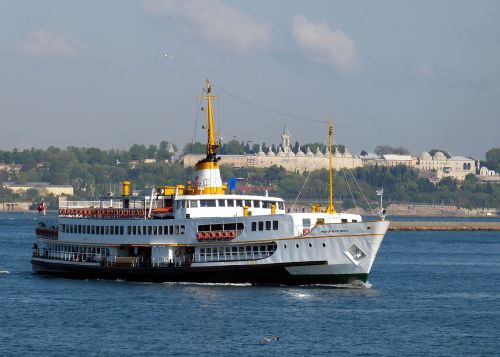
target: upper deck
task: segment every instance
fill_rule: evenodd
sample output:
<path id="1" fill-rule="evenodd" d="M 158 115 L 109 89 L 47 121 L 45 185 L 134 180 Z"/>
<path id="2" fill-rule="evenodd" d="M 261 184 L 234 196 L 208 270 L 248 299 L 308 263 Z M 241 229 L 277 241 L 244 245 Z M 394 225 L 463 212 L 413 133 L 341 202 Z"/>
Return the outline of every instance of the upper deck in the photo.
<path id="1" fill-rule="evenodd" d="M 144 219 L 155 218 L 168 218 L 172 219 L 218 217 L 233 217 L 285 214 L 285 201 L 281 198 L 265 196 L 215 194 L 217 195 L 198 195 L 154 196 L 112 197 L 91 201 L 59 201 L 59 216 L 64 217 L 91 218 L 140 218 Z"/>

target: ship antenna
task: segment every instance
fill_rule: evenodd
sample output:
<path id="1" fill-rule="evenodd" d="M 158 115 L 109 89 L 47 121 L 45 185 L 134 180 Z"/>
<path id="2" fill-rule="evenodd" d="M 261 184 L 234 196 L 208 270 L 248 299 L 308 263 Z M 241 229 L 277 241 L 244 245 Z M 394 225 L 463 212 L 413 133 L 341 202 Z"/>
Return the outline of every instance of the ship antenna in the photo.
<path id="1" fill-rule="evenodd" d="M 330 114 L 328 118 L 329 136 L 329 205 L 326 211 L 328 213 L 332 214 L 336 213 L 334 206 L 333 199 L 333 155 L 332 151 L 333 137 L 334 130 L 332 121 L 332 117 Z"/>

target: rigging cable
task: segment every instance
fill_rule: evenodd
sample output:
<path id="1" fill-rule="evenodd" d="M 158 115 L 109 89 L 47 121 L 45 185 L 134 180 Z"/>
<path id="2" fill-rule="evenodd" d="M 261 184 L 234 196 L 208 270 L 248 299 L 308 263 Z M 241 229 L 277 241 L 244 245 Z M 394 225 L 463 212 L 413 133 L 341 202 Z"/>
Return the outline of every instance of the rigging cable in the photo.
<path id="1" fill-rule="evenodd" d="M 212 86 L 218 89 L 228 95 L 242 102 L 260 109 L 266 111 L 282 116 L 294 119 L 313 122 L 322 123 L 327 123 L 326 121 L 315 119 L 308 118 L 289 114 L 269 108 L 266 107 L 255 103 L 245 99 L 237 95 L 226 90 L 219 86 L 212 84 Z"/>
<path id="2" fill-rule="evenodd" d="M 371 211 L 374 216 L 378 216 L 377 215 L 371 205 L 364 193 L 359 184 L 357 180 L 353 174 L 351 170 L 349 170 L 350 173 L 360 192 L 362 196 L 366 202 Z"/>
<path id="3" fill-rule="evenodd" d="M 313 171 L 309 171 L 307 176 L 296 198 L 291 208 L 292 213 L 293 211 L 293 210 L 304 188 L 312 172 Z M 326 144 L 324 142 L 323 145 L 320 151 L 322 152 Z"/>
<path id="4" fill-rule="evenodd" d="M 344 175 L 346 183 L 350 192 L 352 198 L 355 206 L 356 207 L 356 211 L 359 216 L 360 214 L 359 209 L 356 203 L 356 201 L 354 197 L 353 193 L 349 184 L 347 177 L 345 173 L 345 169 L 342 168 L 342 171 Z"/>

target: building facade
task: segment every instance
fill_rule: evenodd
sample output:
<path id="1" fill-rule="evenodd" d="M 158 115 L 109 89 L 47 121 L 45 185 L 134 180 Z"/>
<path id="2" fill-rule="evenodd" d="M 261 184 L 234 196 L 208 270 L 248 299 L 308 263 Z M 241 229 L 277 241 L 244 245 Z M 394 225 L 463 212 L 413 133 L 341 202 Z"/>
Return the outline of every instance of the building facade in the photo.
<path id="1" fill-rule="evenodd" d="M 329 168 L 329 148 L 321 150 L 318 148 L 314 153 L 309 147 L 304 153 L 300 148 L 295 153 L 292 149 L 291 144 L 291 135 L 286 124 L 281 137 L 281 144 L 275 152 L 270 148 L 267 153 L 260 148 L 257 154 L 233 155 L 219 155 L 221 158 L 220 165 L 242 168 L 268 168 L 274 166 L 282 167 L 288 171 L 297 172 L 312 171 Z M 333 168 L 337 170 L 344 168 L 351 169 L 362 166 L 362 162 L 359 156 L 350 154 L 347 148 L 343 154 L 338 151 L 333 154 Z M 184 167 L 191 167 L 206 156 L 199 154 L 186 154 L 183 158 Z"/>

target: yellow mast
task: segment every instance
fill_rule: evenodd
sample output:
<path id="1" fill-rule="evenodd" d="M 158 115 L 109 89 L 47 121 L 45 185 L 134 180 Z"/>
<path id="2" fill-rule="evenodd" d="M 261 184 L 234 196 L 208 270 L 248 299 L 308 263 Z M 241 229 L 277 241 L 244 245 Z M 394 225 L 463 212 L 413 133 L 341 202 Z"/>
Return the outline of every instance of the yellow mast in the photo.
<path id="1" fill-rule="evenodd" d="M 213 160 L 216 159 L 216 149 L 220 146 L 216 142 L 215 130 L 212 105 L 212 99 L 216 97 L 211 94 L 211 85 L 209 80 L 207 78 L 206 83 L 206 87 L 205 89 L 206 95 L 201 98 L 207 99 L 207 127 L 208 131 L 207 154 L 207 159 Z"/>
<path id="2" fill-rule="evenodd" d="M 207 153 L 206 157 L 198 162 L 195 167 L 192 184 L 188 182 L 187 194 L 224 194 L 226 187 L 222 182 L 219 169 L 219 162 L 220 158 L 217 157 L 217 149 L 220 145 L 216 140 L 212 101 L 212 100 L 217 97 L 211 94 L 211 85 L 209 80 L 206 80 L 205 84 L 204 95 L 200 98 L 207 99 L 207 118 L 206 116 L 208 137 L 207 144 Z"/>
<path id="3" fill-rule="evenodd" d="M 332 117 L 330 114 L 328 118 L 329 136 L 329 205 L 326 211 L 328 213 L 332 214 L 336 213 L 334 206 L 333 199 L 333 153 L 332 149 L 333 141 L 333 130 Z"/>

